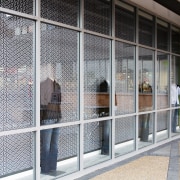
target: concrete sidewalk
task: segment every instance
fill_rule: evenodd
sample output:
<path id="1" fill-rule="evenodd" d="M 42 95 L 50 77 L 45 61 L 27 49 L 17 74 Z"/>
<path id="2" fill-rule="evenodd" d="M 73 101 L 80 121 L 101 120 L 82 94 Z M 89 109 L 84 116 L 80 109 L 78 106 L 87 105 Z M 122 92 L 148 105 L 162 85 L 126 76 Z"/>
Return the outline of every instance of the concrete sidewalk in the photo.
<path id="1" fill-rule="evenodd" d="M 99 169 L 96 171 L 79 178 L 75 180 L 88 180 L 93 178 L 108 171 L 110 171 L 118 167 L 120 167 L 129 163 L 142 157 L 147 156 L 154 156 L 158 158 L 159 156 L 168 157 L 169 157 L 169 162 L 167 174 L 167 180 L 180 180 L 180 143 L 180 139 L 177 139 L 153 149 L 140 154 L 125 160 L 110 166 L 105 168 Z M 146 179 L 146 177 L 142 177 L 142 179 L 142 180 Z M 113 180 L 112 177 L 111 180 Z M 131 180 L 131 179 L 132 178 L 128 179 Z M 137 179 L 141 179 L 141 178 L 139 178 Z M 157 179 L 158 180 L 158 176 Z"/>

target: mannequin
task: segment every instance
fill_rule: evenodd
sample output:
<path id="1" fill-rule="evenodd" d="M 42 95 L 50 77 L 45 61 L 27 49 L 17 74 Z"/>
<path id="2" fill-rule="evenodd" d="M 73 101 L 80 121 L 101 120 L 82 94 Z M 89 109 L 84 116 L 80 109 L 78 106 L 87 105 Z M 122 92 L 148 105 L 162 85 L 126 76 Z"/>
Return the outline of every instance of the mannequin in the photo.
<path id="1" fill-rule="evenodd" d="M 60 118 L 60 110 L 61 92 L 60 86 L 56 81 L 51 78 L 47 78 L 46 80 L 41 82 L 40 87 L 40 93 L 41 113 L 41 120 L 40 124 L 43 125 L 48 125 L 53 124 L 59 122 Z M 54 128 L 50 129 L 46 129 L 41 131 L 41 173 L 46 174 L 52 173 L 52 172 L 56 171 L 57 167 L 58 144 L 59 136 L 59 128 Z M 55 106 L 52 104 L 55 103 Z M 60 108 L 55 108 L 55 107 L 59 107 Z"/>

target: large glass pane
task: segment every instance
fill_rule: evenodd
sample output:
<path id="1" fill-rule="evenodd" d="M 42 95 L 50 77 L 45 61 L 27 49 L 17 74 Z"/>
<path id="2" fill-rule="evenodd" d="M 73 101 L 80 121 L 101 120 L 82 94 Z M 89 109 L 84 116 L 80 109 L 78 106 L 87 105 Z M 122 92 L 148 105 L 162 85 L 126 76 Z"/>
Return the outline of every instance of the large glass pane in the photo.
<path id="1" fill-rule="evenodd" d="M 41 124 L 44 124 L 44 120 L 49 119 L 56 119 L 55 121 L 62 123 L 63 122 L 78 121 L 78 103 L 79 105 L 78 98 L 78 38 L 78 32 L 59 27 L 47 24 L 42 23 L 41 26 L 41 93 L 40 91 L 41 99 Z"/>
<path id="2" fill-rule="evenodd" d="M 116 119 L 115 124 L 115 157 L 117 157 L 126 154 L 135 150 L 135 118 L 134 116 L 132 117 L 128 117 L 120 118 Z"/>
<path id="3" fill-rule="evenodd" d="M 168 23 L 165 22 L 160 20 L 157 20 L 157 47 L 158 49 L 169 50 L 169 32 Z"/>
<path id="4" fill-rule="evenodd" d="M 111 0 L 106 1 L 98 0 L 85 0 L 84 3 L 84 27 L 85 29 L 93 31 L 104 34 L 109 35 L 111 34 Z"/>
<path id="5" fill-rule="evenodd" d="M 139 140 L 138 143 L 138 147 L 139 149 L 150 145 L 153 143 L 153 130 L 154 122 L 153 124 L 154 120 L 153 120 L 154 118 L 153 113 L 149 113 L 147 114 L 143 114 L 139 115 L 139 129 L 138 136 Z"/>
<path id="6" fill-rule="evenodd" d="M 109 110 L 110 104 L 111 81 L 110 60 L 110 40 L 104 38 L 98 37 L 91 35 L 85 34 L 84 53 L 85 60 L 84 61 L 84 118 L 87 119 L 102 117 L 111 115 L 110 114 L 110 108 Z"/>
<path id="7" fill-rule="evenodd" d="M 169 111 L 164 111 L 160 112 L 157 112 L 157 129 L 156 136 L 157 142 L 164 140 L 168 138 L 169 126 L 169 119 L 170 119 L 169 115 Z"/>
<path id="8" fill-rule="evenodd" d="M 47 0 L 41 0 L 41 16 L 44 18 L 55 21 L 63 23 L 74 26 L 78 26 L 79 8 L 79 0 L 55 0 L 51 1 Z"/>
<path id="9" fill-rule="evenodd" d="M 115 33 L 116 37 L 131 41 L 135 41 L 135 15 L 134 8 L 131 6 L 124 3 L 120 1 L 117 1 L 117 4 L 115 10 L 115 29 Z"/>
<path id="10" fill-rule="evenodd" d="M 116 42 L 116 46 L 115 57 L 116 58 L 115 65 L 115 73 L 116 71 L 115 78 L 115 88 L 116 100 L 115 105 L 117 106 L 116 111 L 116 115 L 123 114 L 125 114 L 135 112 L 135 48 L 133 45 L 127 44 L 126 43 Z"/>
<path id="11" fill-rule="evenodd" d="M 171 34 L 171 36 L 172 40 L 171 38 L 172 42 L 171 41 L 172 44 L 172 52 L 175 53 L 180 54 L 180 28 L 172 27 Z"/>
<path id="12" fill-rule="evenodd" d="M 171 107 L 173 108 L 171 112 L 171 123 L 172 129 L 171 129 L 173 133 L 178 132 L 179 132 L 179 128 L 178 128 L 180 123 L 179 118 L 180 116 L 178 107 L 180 106 L 179 101 L 180 103 L 180 70 L 179 72 L 180 66 L 180 57 L 172 56 L 171 63 L 171 95 Z"/>
<path id="13" fill-rule="evenodd" d="M 33 139 L 33 134 L 31 133 L 24 133 L 20 134 L 16 134 L 3 136 L 0 137 L 0 162 L 1 160 L 0 167 L 0 179 L 13 179 L 17 179 L 21 177 L 23 179 L 33 179 L 33 162 L 34 158 L 33 145 L 34 144 Z"/>
<path id="14" fill-rule="evenodd" d="M 146 49 L 142 48 L 139 48 L 139 111 L 147 111 L 152 110 L 153 106 L 154 103 L 153 103 L 154 81 L 154 52 L 151 50 Z"/>
<path id="15" fill-rule="evenodd" d="M 139 16 L 139 43 L 145 45 L 153 47 L 154 45 L 154 23 L 153 18 L 152 16 L 140 11 Z"/>
<path id="16" fill-rule="evenodd" d="M 41 136 L 44 136 L 40 139 L 43 141 L 41 144 L 41 179 L 49 179 L 47 180 L 58 178 L 56 177 L 61 177 L 79 170 L 79 127 L 80 126 L 76 125 L 75 126 L 56 128 L 51 129 L 41 130 Z M 50 147 L 51 150 L 49 152 L 48 146 L 50 142 L 50 135 L 52 135 L 53 139 L 51 139 L 51 143 L 52 143 Z M 54 141 L 56 138 L 57 142 Z M 45 144 L 43 144 L 44 141 Z"/>
<path id="17" fill-rule="evenodd" d="M 107 121 L 94 122 L 85 124 L 84 127 L 84 167 L 86 168 L 105 161 L 109 160 L 111 157 L 111 120 L 105 120 Z"/>
<path id="18" fill-rule="evenodd" d="M 160 109 L 169 107 L 169 60 L 168 55 L 163 53 L 158 52 L 157 57 L 157 109 Z"/>
<path id="19" fill-rule="evenodd" d="M 0 3 L 0 7 L 6 8 L 9 9 L 16 11 L 23 12 L 21 13 L 33 14 L 33 10 L 34 10 L 33 8 L 34 0 L 1 0 Z"/>
<path id="20" fill-rule="evenodd" d="M 0 46 L 0 105 L 0 116 L 1 120 L 0 123 L 0 131 L 7 131 L 5 130 L 24 128 L 33 126 L 33 91 L 34 87 L 33 82 L 33 63 L 33 57 L 34 49 L 33 51 L 34 37 L 34 21 L 19 17 L 6 14 L 0 13 L 0 37 L 1 41 Z"/>

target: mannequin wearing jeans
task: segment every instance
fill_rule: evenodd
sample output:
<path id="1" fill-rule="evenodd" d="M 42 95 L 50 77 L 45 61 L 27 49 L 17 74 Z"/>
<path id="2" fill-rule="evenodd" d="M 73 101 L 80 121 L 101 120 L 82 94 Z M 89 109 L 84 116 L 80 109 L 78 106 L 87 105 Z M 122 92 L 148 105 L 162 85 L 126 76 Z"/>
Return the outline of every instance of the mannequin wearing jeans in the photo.
<path id="1" fill-rule="evenodd" d="M 58 106 L 61 100 L 60 93 L 60 86 L 56 82 L 49 78 L 46 79 L 46 80 L 42 82 L 40 88 L 41 92 L 40 96 L 41 98 L 41 125 L 48 125 L 52 124 L 57 123 L 60 117 L 59 118 L 60 111 L 58 112 L 53 109 L 49 109 L 49 104 L 56 103 Z M 59 128 L 51 128 L 53 129 L 49 129 L 41 130 L 40 136 L 41 138 L 41 173 L 45 173 L 46 174 L 56 171 L 57 166 L 58 146 L 59 135 L 60 133 Z M 58 92 L 59 93 L 54 93 L 54 92 Z"/>

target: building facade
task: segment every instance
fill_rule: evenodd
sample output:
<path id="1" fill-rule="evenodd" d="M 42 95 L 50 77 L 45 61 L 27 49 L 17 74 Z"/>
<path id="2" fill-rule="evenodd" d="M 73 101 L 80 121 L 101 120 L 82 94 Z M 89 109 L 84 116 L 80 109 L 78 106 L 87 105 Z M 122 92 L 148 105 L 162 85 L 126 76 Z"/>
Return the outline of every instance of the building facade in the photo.
<path id="1" fill-rule="evenodd" d="M 0 70 L 0 118 L 0 178 L 21 179 L 72 179 L 127 158 L 180 137 L 180 112 L 178 104 L 178 88 L 180 84 L 180 16 L 151 0 L 142 2 L 137 0 L 122 1 L 118 0 L 55 0 L 51 1 L 45 0 L 13 0 L 0 0 L 0 35 L 1 39 Z M 56 123 L 43 125 L 41 118 L 42 106 L 41 101 L 42 91 L 49 90 L 47 85 L 41 88 L 41 83 L 48 78 L 55 80 L 60 86 L 60 115 Z M 57 171 L 46 174 L 41 173 L 42 162 L 41 157 L 42 150 L 41 141 L 41 131 L 59 129 L 58 144 Z M 176 89 L 175 94 L 173 88 L 174 84 Z"/>

